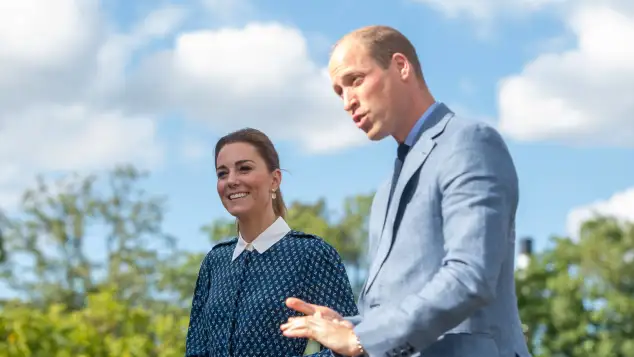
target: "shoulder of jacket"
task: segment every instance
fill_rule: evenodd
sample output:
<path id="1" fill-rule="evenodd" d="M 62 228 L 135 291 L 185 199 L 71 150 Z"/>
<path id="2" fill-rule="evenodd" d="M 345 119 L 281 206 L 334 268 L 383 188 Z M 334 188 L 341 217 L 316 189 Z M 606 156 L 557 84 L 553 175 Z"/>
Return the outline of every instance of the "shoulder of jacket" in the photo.
<path id="1" fill-rule="evenodd" d="M 236 243 L 238 239 L 237 237 L 231 237 L 233 238 L 228 238 L 220 240 L 212 247 L 212 250 L 216 249 L 220 247 L 230 245 Z"/>
<path id="2" fill-rule="evenodd" d="M 320 241 L 325 241 L 321 237 L 316 235 L 307 233 L 302 231 L 292 230 L 289 233 L 290 236 L 294 238 L 307 239 L 315 240 Z"/>
<path id="3" fill-rule="evenodd" d="M 330 254 L 334 252 L 338 254 L 336 249 L 329 243 L 324 239 L 318 235 L 306 233 L 301 231 L 292 231 L 291 234 L 292 238 L 297 238 L 298 243 L 302 241 L 306 242 L 308 247 L 311 247 L 311 249 L 316 249 L 321 252 L 328 254 Z"/>

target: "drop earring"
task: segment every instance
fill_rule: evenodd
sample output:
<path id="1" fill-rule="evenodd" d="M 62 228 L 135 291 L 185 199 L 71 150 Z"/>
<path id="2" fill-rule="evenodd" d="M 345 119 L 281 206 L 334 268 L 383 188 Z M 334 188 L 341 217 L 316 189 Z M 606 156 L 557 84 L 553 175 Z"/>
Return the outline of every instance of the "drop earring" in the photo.
<path id="1" fill-rule="evenodd" d="M 276 199 L 276 196 L 275 189 L 272 189 L 272 196 L 271 194 L 272 199 Z"/>

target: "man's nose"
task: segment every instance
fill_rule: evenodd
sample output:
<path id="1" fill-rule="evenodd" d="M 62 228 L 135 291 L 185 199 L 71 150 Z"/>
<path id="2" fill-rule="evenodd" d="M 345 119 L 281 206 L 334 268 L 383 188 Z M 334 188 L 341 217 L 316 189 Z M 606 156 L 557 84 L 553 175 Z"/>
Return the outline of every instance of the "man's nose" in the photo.
<path id="1" fill-rule="evenodd" d="M 346 92 L 343 99 L 344 103 L 344 110 L 348 112 L 351 112 L 355 110 L 358 106 L 358 102 L 355 96 L 352 95 L 348 92 Z"/>

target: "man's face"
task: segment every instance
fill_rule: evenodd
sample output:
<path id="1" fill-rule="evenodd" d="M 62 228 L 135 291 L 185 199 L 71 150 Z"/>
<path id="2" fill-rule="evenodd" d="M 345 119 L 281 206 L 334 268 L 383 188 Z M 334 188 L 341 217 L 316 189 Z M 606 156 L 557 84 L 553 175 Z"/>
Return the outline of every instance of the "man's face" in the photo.
<path id="1" fill-rule="evenodd" d="M 396 112 L 398 108 L 398 91 L 400 78 L 398 70 L 393 63 L 387 69 L 383 69 L 369 54 L 367 50 L 354 39 L 347 39 L 340 43 L 333 52 L 329 64 L 329 72 L 334 91 L 341 97 L 344 103 L 344 108 L 351 116 L 357 127 L 364 131 L 370 140 L 380 140 L 394 133 L 397 117 Z"/>

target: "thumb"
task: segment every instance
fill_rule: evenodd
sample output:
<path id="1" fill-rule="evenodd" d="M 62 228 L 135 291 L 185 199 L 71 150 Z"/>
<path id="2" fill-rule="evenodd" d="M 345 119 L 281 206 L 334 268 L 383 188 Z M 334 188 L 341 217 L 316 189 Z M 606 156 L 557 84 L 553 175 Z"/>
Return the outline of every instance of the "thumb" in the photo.
<path id="1" fill-rule="evenodd" d="M 312 315 L 316 313 L 317 311 L 316 306 L 305 302 L 304 301 L 297 298 L 288 298 L 286 301 L 286 306 L 293 310 L 297 311 L 306 315 Z"/>

